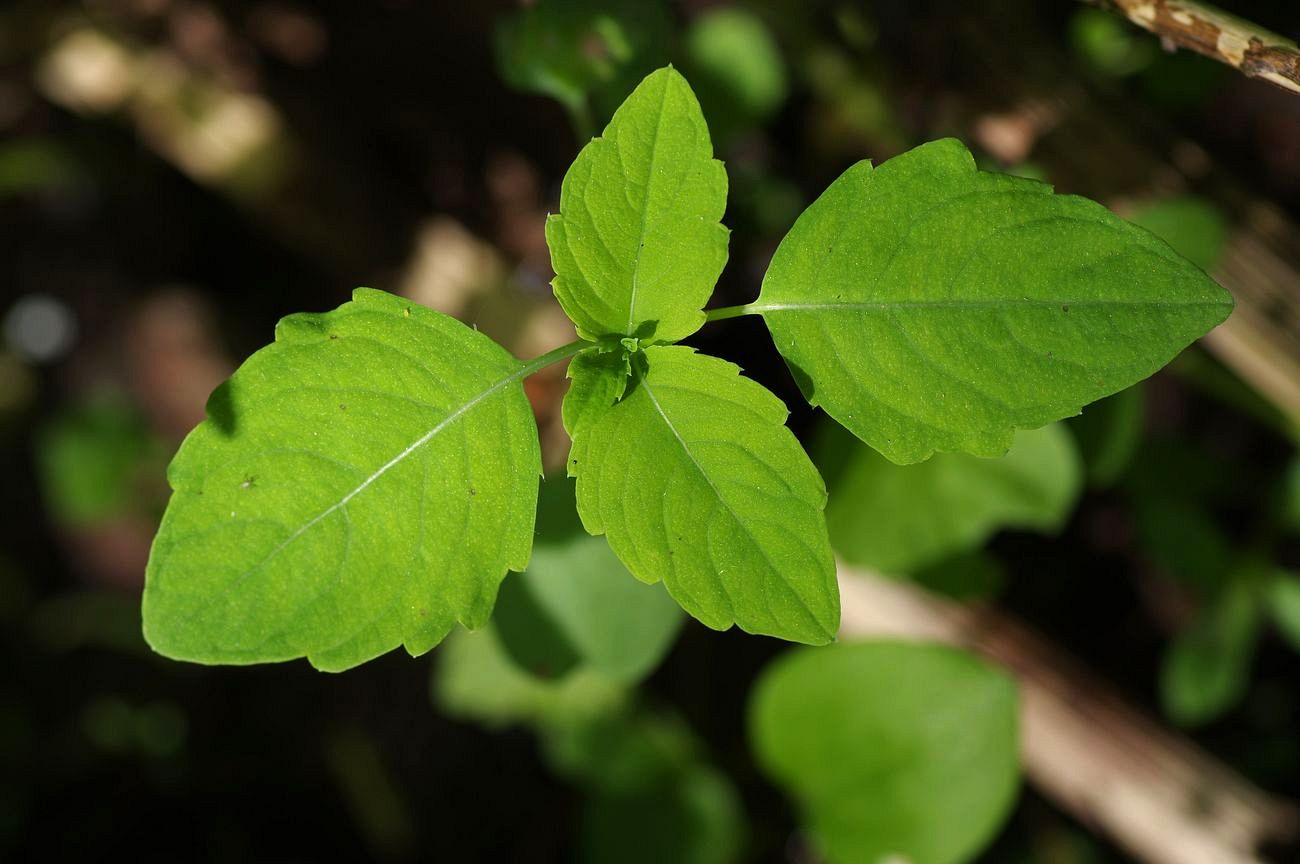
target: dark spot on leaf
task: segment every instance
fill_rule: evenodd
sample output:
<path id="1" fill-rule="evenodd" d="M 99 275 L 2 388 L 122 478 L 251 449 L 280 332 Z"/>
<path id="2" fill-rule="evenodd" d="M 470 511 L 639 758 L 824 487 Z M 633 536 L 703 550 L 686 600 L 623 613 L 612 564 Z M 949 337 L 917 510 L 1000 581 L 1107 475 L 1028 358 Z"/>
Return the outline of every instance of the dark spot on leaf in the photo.
<path id="1" fill-rule="evenodd" d="M 1069 306 L 1067 305 L 1062 305 L 1062 311 L 1067 314 L 1069 313 Z"/>
<path id="2" fill-rule="evenodd" d="M 339 339 L 338 334 L 332 333 L 330 334 L 329 335 L 329 339 L 331 340 L 335 340 Z"/>
<path id="3" fill-rule="evenodd" d="M 420 608 L 418 611 L 419 616 L 423 618 L 428 616 L 428 612 L 427 608 Z"/>
<path id="4" fill-rule="evenodd" d="M 253 475 L 249 475 L 241 484 L 241 488 L 246 489 L 252 488 L 255 485 L 257 477 Z"/>
<path id="5" fill-rule="evenodd" d="M 347 407 L 346 404 L 340 404 L 338 408 L 342 411 L 346 411 Z"/>
<path id="6" fill-rule="evenodd" d="M 476 488 L 471 486 L 468 491 L 471 496 L 476 496 L 477 492 Z"/>

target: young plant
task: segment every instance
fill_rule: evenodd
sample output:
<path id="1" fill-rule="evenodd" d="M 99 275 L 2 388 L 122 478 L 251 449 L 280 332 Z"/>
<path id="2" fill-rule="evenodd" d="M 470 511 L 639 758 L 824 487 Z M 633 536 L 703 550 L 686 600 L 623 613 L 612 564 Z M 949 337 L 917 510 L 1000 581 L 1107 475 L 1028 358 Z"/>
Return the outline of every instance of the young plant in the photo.
<path id="1" fill-rule="evenodd" d="M 464 324 L 394 296 L 362 288 L 333 312 L 289 316 L 278 324 L 275 343 L 255 353 L 210 399 L 207 419 L 187 438 L 168 471 L 174 493 L 152 550 L 143 602 L 145 638 L 162 655 L 206 663 L 257 663 L 305 657 L 319 669 L 344 670 L 401 645 L 415 656 L 437 644 L 458 622 L 473 629 L 488 621 L 502 577 L 529 564 L 541 467 L 537 430 L 521 381 L 547 365 L 571 358 L 563 416 L 573 442 L 567 468 L 577 479 L 577 508 L 587 532 L 602 535 L 635 578 L 664 586 L 681 607 L 704 624 L 821 645 L 835 638 L 840 606 L 820 476 L 785 424 L 786 406 L 735 366 L 677 344 L 708 321 L 761 314 L 808 400 L 896 464 L 918 462 L 941 450 L 993 457 L 1009 449 L 1016 429 L 1041 427 L 1150 375 L 1230 313 L 1230 296 L 1162 241 L 1082 198 L 1055 195 L 1041 182 L 978 171 L 970 154 L 955 139 L 931 142 L 876 167 L 865 161 L 850 168 L 799 218 L 775 254 L 756 302 L 703 312 L 727 257 L 727 179 L 690 86 L 671 66 L 648 75 L 580 154 L 564 179 L 559 212 L 546 223 L 558 297 L 580 339 L 524 364 Z"/>

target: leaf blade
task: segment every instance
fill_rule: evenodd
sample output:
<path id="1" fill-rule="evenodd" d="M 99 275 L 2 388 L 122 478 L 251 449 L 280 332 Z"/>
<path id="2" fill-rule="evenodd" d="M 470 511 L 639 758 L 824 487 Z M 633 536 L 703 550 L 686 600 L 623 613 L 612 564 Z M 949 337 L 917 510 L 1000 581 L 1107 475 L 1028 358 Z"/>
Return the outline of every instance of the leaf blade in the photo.
<path id="1" fill-rule="evenodd" d="M 144 601 L 145 636 L 159 654 L 206 663 L 272 662 L 306 656 L 318 669 L 345 669 L 402 644 L 415 655 L 435 645 L 458 620 L 474 627 L 485 622 L 506 569 L 523 569 L 529 557 L 540 461 L 534 421 L 520 382 L 522 365 L 485 337 L 450 318 L 382 292 L 358 289 L 351 302 L 325 314 L 292 316 L 279 323 L 275 342 L 250 357 L 209 402 L 209 418 L 189 435 L 168 471 L 174 493 L 150 556 Z M 461 530 L 459 538 L 431 535 L 427 526 L 439 514 Z M 493 461 L 496 450 L 476 438 L 504 436 L 506 457 Z"/>
<path id="2" fill-rule="evenodd" d="M 671 647 L 685 620 L 681 609 L 659 585 L 647 585 L 631 576 L 604 540 L 584 533 L 576 512 L 576 495 L 572 479 L 562 476 L 545 480 L 539 498 L 539 515 L 532 559 L 526 571 L 504 581 L 493 620 L 504 647 L 520 665 L 538 674 L 562 672 L 581 662 L 619 683 L 633 684 L 652 672 Z"/>
<path id="3" fill-rule="evenodd" d="M 594 341 L 613 335 L 659 342 L 674 342 L 697 330 L 704 320 L 703 308 L 727 259 L 728 231 L 720 222 L 726 204 L 727 178 L 721 163 L 712 158 L 712 144 L 697 101 L 685 79 L 670 66 L 650 74 L 619 108 L 603 135 L 585 146 L 563 179 L 560 212 L 547 218 L 546 233 L 555 272 L 554 293 L 582 337 Z"/>
<path id="4" fill-rule="evenodd" d="M 895 575 L 912 575 L 951 556 L 974 550 L 1000 529 L 1017 529 L 1053 533 L 1061 527 L 1072 508 L 1082 485 L 1082 467 L 1070 434 L 1058 424 L 1019 432 L 1006 456 L 991 460 L 959 453 L 941 453 L 922 463 L 904 466 L 894 464 L 835 425 L 829 423 L 818 441 L 815 456 L 831 491 L 827 520 L 833 548 L 847 561 Z"/>
<path id="5" fill-rule="evenodd" d="M 636 577 L 647 582 L 663 581 L 670 594 L 689 614 L 716 630 L 736 624 L 747 631 L 821 645 L 833 638 L 839 617 L 838 589 L 822 511 L 826 501 L 824 485 L 794 436 L 783 425 L 787 411 L 777 398 L 724 361 L 674 346 L 648 348 L 622 399 L 595 415 L 589 411 L 575 430 L 569 469 L 578 479 L 578 510 L 589 533 L 606 534 L 614 551 Z M 581 379 L 618 371 L 580 354 L 570 369 L 578 392 L 593 390 Z"/>
<path id="6" fill-rule="evenodd" d="M 1029 180 L 979 172 L 962 144 L 948 138 L 919 147 L 874 169 L 866 162 L 850 168 L 799 218 L 777 251 L 752 311 L 760 312 L 807 397 L 873 447 L 900 464 L 920 461 L 937 451 L 961 451 L 989 457 L 1006 452 L 1015 428 L 1033 428 L 1077 413 L 1082 406 L 1148 376 L 1227 315 L 1231 308 L 1229 295 L 1161 241 L 1085 199 L 1053 195 L 1049 186 Z"/>
<path id="7" fill-rule="evenodd" d="M 748 712 L 749 737 L 761 769 L 799 804 L 816 843 L 829 862 L 884 861 L 892 857 L 927 864 L 952 864 L 972 860 L 1009 814 L 1018 789 L 1017 692 L 1014 681 L 1004 672 L 948 646 L 881 641 L 838 644 L 824 648 L 792 650 L 764 669 L 750 696 Z"/>

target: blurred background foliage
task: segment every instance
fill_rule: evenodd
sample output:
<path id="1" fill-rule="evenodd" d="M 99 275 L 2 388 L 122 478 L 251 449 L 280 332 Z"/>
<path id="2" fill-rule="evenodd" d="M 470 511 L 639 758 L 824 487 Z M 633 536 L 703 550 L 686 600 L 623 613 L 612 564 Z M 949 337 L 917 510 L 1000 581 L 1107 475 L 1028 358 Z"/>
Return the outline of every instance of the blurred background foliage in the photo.
<path id="1" fill-rule="evenodd" d="M 916 659 L 912 677 L 894 682 L 888 644 L 808 651 L 687 622 L 659 587 L 639 584 L 572 519 L 572 485 L 562 478 L 561 372 L 529 379 L 548 467 L 533 565 L 506 580 L 492 626 L 452 637 L 424 660 L 394 654 L 337 677 L 296 665 L 241 669 L 192 667 L 154 658 L 139 637 L 138 592 L 152 534 L 166 501 L 165 464 L 216 385 L 292 311 L 332 308 L 357 284 L 387 289 L 463 318 L 528 358 L 571 338 L 551 296 L 543 224 L 567 164 L 645 72 L 672 61 L 693 83 L 730 176 L 731 255 L 715 303 L 752 300 L 771 252 L 799 212 L 847 165 L 949 134 L 968 140 L 986 168 L 1032 176 L 1095 197 L 1158 234 L 1213 274 L 1254 236 L 1280 237 L 1300 215 L 1300 99 L 1159 43 L 1113 15 L 1076 3 L 604 0 L 310 4 L 284 0 L 13 0 L 0 8 L 0 391 L 1 491 L 0 857 L 13 860 L 165 855 L 207 860 L 807 861 L 868 854 L 909 819 L 926 826 L 953 770 L 1004 803 L 946 825 L 964 839 L 918 860 L 1075 863 L 1125 860 L 1027 789 L 1014 798 L 1013 718 L 975 697 L 1007 693 L 997 672 L 961 658 Z M 1104 675 L 1131 700 L 1177 725 L 1267 790 L 1300 796 L 1300 467 L 1295 409 L 1196 346 L 1158 376 L 1052 428 L 1023 433 L 1001 461 L 947 455 L 897 468 L 805 407 L 760 323 L 743 319 L 707 328 L 692 341 L 739 364 L 782 396 L 832 490 L 828 519 L 841 558 L 965 601 L 996 603 L 1022 616 Z M 783 741 L 850 740 L 865 727 L 876 747 L 791 769 Z M 988 770 L 946 766 L 945 727 L 991 742 Z M 1231 8 L 1294 37 L 1300 25 L 1293 2 L 1239 2 Z M 840 811 L 847 799 L 893 815 L 875 827 Z M 915 790 L 860 784 L 910 765 Z M 1272 291 L 1300 293 L 1295 269 L 1259 275 Z M 948 725 L 909 733 L 906 710 Z"/>

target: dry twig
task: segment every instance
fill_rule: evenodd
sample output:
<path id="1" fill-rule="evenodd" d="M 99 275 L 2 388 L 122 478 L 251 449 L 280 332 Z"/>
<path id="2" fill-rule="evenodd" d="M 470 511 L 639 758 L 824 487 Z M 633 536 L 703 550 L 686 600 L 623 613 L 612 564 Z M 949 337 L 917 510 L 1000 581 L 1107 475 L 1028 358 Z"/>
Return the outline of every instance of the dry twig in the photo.
<path id="1" fill-rule="evenodd" d="M 1296 93 L 1300 93 L 1300 50 L 1295 42 L 1198 0 L 1084 0 L 1124 15 L 1130 21 L 1160 37 L 1165 44 L 1190 49 L 1236 68 L 1248 77 L 1259 78 Z"/>

